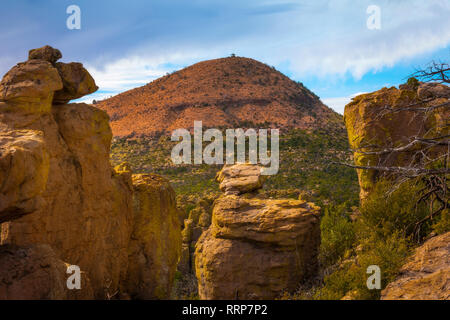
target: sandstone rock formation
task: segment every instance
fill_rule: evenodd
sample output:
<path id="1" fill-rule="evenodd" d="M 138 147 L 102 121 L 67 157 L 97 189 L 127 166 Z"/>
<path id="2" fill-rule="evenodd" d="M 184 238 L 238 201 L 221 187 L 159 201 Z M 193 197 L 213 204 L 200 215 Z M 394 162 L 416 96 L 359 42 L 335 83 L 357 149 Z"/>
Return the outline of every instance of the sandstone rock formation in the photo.
<path id="1" fill-rule="evenodd" d="M 415 253 L 401 269 L 399 278 L 392 282 L 383 290 L 381 299 L 386 300 L 450 300 L 450 232 L 434 237 L 426 241 L 423 245 L 416 249 Z"/>
<path id="2" fill-rule="evenodd" d="M 12 220 L 1 225 L 1 245 L 11 245 L 18 250 L 30 250 L 29 259 L 24 261 L 15 258 L 5 258 L 23 265 L 23 269 L 27 271 L 29 260 L 50 261 L 51 277 L 57 282 L 63 261 L 80 267 L 88 278 L 95 298 L 100 299 L 118 298 L 127 291 L 145 298 L 155 297 L 163 298 L 173 276 L 179 253 L 180 226 L 172 218 L 176 209 L 173 192 L 167 184 L 156 179 L 141 191 L 139 182 L 134 203 L 145 202 L 145 207 L 137 205 L 139 211 L 133 212 L 133 188 L 130 169 L 122 165 L 113 170 L 109 162 L 109 152 L 112 135 L 108 116 L 105 112 L 87 104 L 61 104 L 96 90 L 95 82 L 81 64 L 65 64 L 56 62 L 62 53 L 48 46 L 30 51 L 29 60 L 14 67 L 4 77 L 0 85 L 0 222 Z M 42 292 L 34 292 L 31 297 L 54 298 L 64 298 L 64 294 L 55 282 L 42 287 Z M 16 284 L 8 284 L 7 289 L 0 281 L 0 291 L 11 297 L 10 289 L 21 284 L 35 285 L 19 275 Z M 144 279 L 143 286 L 136 287 L 128 267 L 135 269 L 137 278 L 151 270 L 152 275 Z M 55 254 L 39 249 L 27 249 L 40 244 L 49 245 Z M 160 260 L 155 263 L 141 263 L 141 258 L 150 259 L 160 254 Z M 38 268 L 35 272 L 37 281 L 43 279 Z M 89 298 L 87 291 L 85 296 L 65 296 L 69 298 Z"/>
<path id="3" fill-rule="evenodd" d="M 176 205 L 175 193 L 168 181 L 160 176 L 152 174 L 133 174 L 134 198 L 133 202 L 134 208 L 134 225 L 129 246 L 129 266 L 125 283 L 127 287 L 126 291 L 134 298 L 143 299 L 163 299 L 170 296 L 181 247 L 181 228 Z"/>
<path id="4" fill-rule="evenodd" d="M 199 238 L 196 246 L 195 259 L 196 274 L 198 279 L 199 295 L 201 299 L 273 299 L 285 291 L 293 291 L 304 278 L 315 274 L 317 267 L 317 254 L 320 241 L 319 216 L 319 208 L 312 204 L 299 200 L 282 200 L 260 199 L 248 194 L 240 195 L 225 195 L 216 200 L 213 211 L 211 227 Z M 254 179 L 249 179 L 249 184 L 253 183 Z"/>
<path id="5" fill-rule="evenodd" d="M 439 108 L 427 113 L 419 113 L 411 111 L 381 113 L 386 106 L 394 109 L 413 104 L 424 107 L 431 106 L 446 102 L 450 96 L 450 87 L 434 83 L 421 83 L 416 80 L 399 87 L 384 88 L 375 92 L 357 96 L 345 107 L 344 118 L 348 133 L 349 143 L 354 152 L 354 161 L 357 166 L 374 166 L 378 165 L 389 166 L 399 166 L 406 165 L 413 157 L 414 148 L 401 152 L 378 154 L 362 154 L 375 146 L 380 148 L 395 147 L 407 144 L 414 137 L 428 137 L 448 134 L 448 126 L 444 124 L 450 116 L 448 109 Z M 374 170 L 357 169 L 361 189 L 360 194 L 361 201 L 365 199 L 373 188 L 381 173 Z"/>

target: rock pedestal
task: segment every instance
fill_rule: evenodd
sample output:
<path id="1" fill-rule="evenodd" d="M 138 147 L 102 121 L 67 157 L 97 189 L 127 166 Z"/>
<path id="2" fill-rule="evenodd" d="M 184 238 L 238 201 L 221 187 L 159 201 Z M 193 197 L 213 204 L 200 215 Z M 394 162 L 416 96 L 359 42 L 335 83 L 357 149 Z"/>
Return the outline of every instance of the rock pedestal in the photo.
<path id="1" fill-rule="evenodd" d="M 213 210 L 212 223 L 208 230 L 202 234 L 196 245 L 195 260 L 196 274 L 198 281 L 200 299 L 273 299 L 286 291 L 291 292 L 295 290 L 301 281 L 317 272 L 317 254 L 320 243 L 319 210 L 314 204 L 299 200 L 285 199 L 281 200 L 261 199 L 246 193 L 239 195 L 224 195 L 217 199 Z M 237 184 L 241 190 L 245 190 L 257 180 L 257 176 L 249 177 L 246 173 L 247 186 L 242 185 L 243 178 Z M 256 174 L 260 172 L 258 168 L 251 171 Z M 233 181 L 229 181 L 227 185 L 233 185 Z M 224 170 L 233 170 L 232 166 Z M 255 186 L 249 189 L 256 190 Z"/>

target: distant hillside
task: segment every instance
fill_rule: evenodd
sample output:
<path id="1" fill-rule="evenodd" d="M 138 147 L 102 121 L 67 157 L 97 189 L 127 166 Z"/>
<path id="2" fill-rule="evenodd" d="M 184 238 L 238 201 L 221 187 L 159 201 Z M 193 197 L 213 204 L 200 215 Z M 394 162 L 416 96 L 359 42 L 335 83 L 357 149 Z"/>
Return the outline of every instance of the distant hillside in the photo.
<path id="1" fill-rule="evenodd" d="M 194 120 L 203 120 L 203 127 L 215 127 L 223 131 L 228 128 L 281 128 L 280 145 L 280 171 L 269 178 L 261 192 L 270 197 L 307 198 L 321 205 L 345 203 L 357 204 L 359 189 L 355 169 L 332 164 L 336 161 L 349 161 L 350 156 L 347 135 L 342 117 L 324 105 L 316 95 L 301 84 L 297 83 L 270 67 L 253 59 L 234 57 L 201 62 L 137 88 L 100 102 L 96 105 L 109 113 L 114 136 L 111 148 L 111 160 L 114 166 L 127 160 L 135 173 L 158 173 L 168 178 L 176 191 L 179 205 L 187 212 L 202 198 L 210 198 L 219 194 L 218 185 L 213 178 L 223 165 L 174 165 L 170 158 L 171 151 L 176 142 L 170 142 L 170 131 L 179 128 L 192 128 Z"/>
<path id="2" fill-rule="evenodd" d="M 340 116 L 322 103 L 316 95 L 301 84 L 293 81 L 278 71 L 262 63 L 252 59 L 239 57 L 231 57 L 201 62 L 158 79 L 144 86 L 127 91 L 109 99 L 98 102 L 97 106 L 110 114 L 113 133 L 116 137 L 147 136 L 158 136 L 178 128 L 192 128 L 194 120 L 203 120 L 203 127 L 213 127 L 226 128 L 261 126 L 285 129 L 314 129 L 322 126 L 324 122 L 331 122 L 339 126 L 343 126 Z"/>

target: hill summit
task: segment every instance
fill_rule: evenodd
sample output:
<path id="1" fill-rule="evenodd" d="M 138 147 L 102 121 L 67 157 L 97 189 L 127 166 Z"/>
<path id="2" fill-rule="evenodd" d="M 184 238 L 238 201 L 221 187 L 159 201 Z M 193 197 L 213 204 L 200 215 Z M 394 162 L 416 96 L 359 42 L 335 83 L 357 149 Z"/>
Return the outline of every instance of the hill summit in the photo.
<path id="1" fill-rule="evenodd" d="M 324 122 L 336 120 L 341 117 L 322 103 L 316 95 L 300 83 L 293 81 L 275 69 L 253 59 L 233 56 L 225 58 L 203 61 L 153 81 L 147 85 L 127 91 L 111 98 L 98 102 L 97 106 L 110 114 L 113 134 L 121 137 L 144 136 L 158 136 L 179 128 L 192 129 L 194 121 L 203 121 L 203 127 L 229 128 L 244 127 L 267 127 L 285 129 L 297 128 L 302 129 L 312 129 L 322 126 Z"/>

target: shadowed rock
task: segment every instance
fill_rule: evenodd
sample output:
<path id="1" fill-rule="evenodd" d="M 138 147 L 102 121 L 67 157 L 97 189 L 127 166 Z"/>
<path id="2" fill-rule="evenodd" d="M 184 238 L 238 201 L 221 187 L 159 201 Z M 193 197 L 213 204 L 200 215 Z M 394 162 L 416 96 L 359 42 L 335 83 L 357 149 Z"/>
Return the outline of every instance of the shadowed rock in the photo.
<path id="1" fill-rule="evenodd" d="M 60 50 L 52 48 L 52 47 L 47 45 L 40 48 L 30 50 L 29 53 L 29 60 L 44 60 L 49 62 L 53 64 L 55 64 L 57 60 L 61 59 L 62 57 Z"/>
<path id="2" fill-rule="evenodd" d="M 8 245 L 0 246 L 0 300 L 32 300 L 51 299 L 55 300 L 68 299 L 93 299 L 93 292 L 87 274 L 83 272 L 80 273 L 81 279 L 81 289 L 69 290 L 66 284 L 68 276 L 66 272 L 69 265 L 60 260 L 52 249 L 47 245 L 38 244 L 24 247 L 19 247 L 12 245 Z"/>

